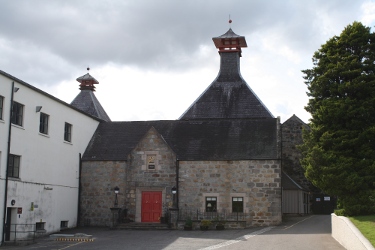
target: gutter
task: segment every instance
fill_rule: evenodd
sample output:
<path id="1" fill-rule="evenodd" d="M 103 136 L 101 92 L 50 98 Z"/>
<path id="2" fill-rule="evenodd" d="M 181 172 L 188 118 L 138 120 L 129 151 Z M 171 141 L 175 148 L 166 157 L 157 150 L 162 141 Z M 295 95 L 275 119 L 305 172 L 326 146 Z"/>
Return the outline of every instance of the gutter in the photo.
<path id="1" fill-rule="evenodd" d="M 179 209 L 179 161 L 177 158 L 176 163 L 176 186 L 177 190 L 176 199 L 176 208 Z"/>
<path id="2" fill-rule="evenodd" d="M 79 153 L 79 163 L 78 180 L 78 198 L 77 215 L 77 222 L 76 226 L 78 227 L 80 224 L 80 216 L 81 208 L 80 204 L 81 200 L 81 176 L 82 164 L 82 160 L 81 153 Z"/>
<path id="3" fill-rule="evenodd" d="M 9 120 L 8 139 L 7 151 L 6 158 L 6 166 L 5 181 L 4 202 L 3 221 L 3 229 L 1 237 L 1 245 L 3 245 L 5 241 L 5 236 L 6 222 L 7 202 L 8 194 L 7 192 L 8 188 L 8 184 L 9 158 L 11 141 L 11 127 L 12 109 L 13 105 L 14 87 L 14 80 L 12 83 L 11 92 L 10 109 Z"/>
<path id="4" fill-rule="evenodd" d="M 277 118 L 278 122 L 278 126 L 280 142 L 279 145 L 279 150 L 280 168 L 280 183 L 281 197 L 280 202 L 281 200 L 281 207 L 280 212 L 281 210 L 281 216 L 283 216 L 283 192 L 284 192 L 282 184 L 282 179 L 284 178 L 283 171 L 283 138 L 282 129 L 282 125 L 280 121 L 280 117 Z"/>

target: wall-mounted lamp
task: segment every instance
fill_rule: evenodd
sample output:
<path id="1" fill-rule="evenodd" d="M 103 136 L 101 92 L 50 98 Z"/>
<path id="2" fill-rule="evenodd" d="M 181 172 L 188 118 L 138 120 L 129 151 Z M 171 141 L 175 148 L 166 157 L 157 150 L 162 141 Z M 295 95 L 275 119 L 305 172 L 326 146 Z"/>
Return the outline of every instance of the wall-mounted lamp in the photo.
<path id="1" fill-rule="evenodd" d="M 115 195 L 115 201 L 114 206 L 117 207 L 118 205 L 118 200 L 117 196 L 119 192 L 120 189 L 118 189 L 120 188 L 116 186 L 114 189 Z"/>
<path id="2" fill-rule="evenodd" d="M 40 112 L 42 108 L 42 106 L 36 106 L 36 112 Z"/>
<path id="3" fill-rule="evenodd" d="M 174 185 L 174 187 L 172 187 L 171 191 L 174 196 L 177 192 L 177 189 Z"/>
<path id="4" fill-rule="evenodd" d="M 14 92 L 16 92 L 20 89 L 18 87 L 14 87 Z"/>
<path id="5" fill-rule="evenodd" d="M 172 196 L 173 194 L 172 200 L 173 198 L 173 206 L 171 207 L 176 208 L 176 198 L 175 197 L 177 193 L 177 189 L 174 185 L 171 190 Z"/>

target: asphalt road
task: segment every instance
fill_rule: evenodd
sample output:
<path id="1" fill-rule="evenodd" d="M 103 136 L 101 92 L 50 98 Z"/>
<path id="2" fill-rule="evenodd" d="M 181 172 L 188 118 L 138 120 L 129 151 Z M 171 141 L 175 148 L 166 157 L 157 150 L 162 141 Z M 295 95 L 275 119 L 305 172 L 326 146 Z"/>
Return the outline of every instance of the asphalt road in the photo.
<path id="1" fill-rule="evenodd" d="M 0 247 L 0 250 L 10 249 L 12 250 L 39 249 L 50 250 L 54 249 L 83 250 L 121 249 L 138 250 L 162 250 L 160 249 L 173 250 L 201 249 L 207 250 L 216 249 L 225 250 L 260 249 L 265 250 L 269 249 L 286 250 L 301 249 L 305 250 L 312 249 L 316 250 L 331 249 L 344 249 L 338 242 L 331 237 L 331 219 L 330 215 L 314 215 L 302 217 L 288 217 L 281 225 L 273 227 L 257 228 L 238 230 L 227 230 L 219 231 L 213 230 L 205 231 L 195 230 L 191 231 L 171 230 L 110 230 L 106 228 L 78 228 L 62 232 L 66 234 L 83 233 L 92 235 L 95 238 L 93 242 L 76 242 L 54 241 L 47 237 L 38 239 L 36 243 L 26 246 L 6 246 Z"/>

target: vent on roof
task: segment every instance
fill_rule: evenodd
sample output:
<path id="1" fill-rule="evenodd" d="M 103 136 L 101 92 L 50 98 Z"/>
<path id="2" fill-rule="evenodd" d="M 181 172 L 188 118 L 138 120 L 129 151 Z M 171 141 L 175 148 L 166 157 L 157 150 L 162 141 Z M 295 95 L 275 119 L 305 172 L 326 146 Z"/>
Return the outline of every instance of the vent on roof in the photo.
<path id="1" fill-rule="evenodd" d="M 76 79 L 80 84 L 80 90 L 88 90 L 95 91 L 95 87 L 94 84 L 99 84 L 99 82 L 93 77 L 88 73 Z M 88 71 L 91 68 L 87 68 Z"/>

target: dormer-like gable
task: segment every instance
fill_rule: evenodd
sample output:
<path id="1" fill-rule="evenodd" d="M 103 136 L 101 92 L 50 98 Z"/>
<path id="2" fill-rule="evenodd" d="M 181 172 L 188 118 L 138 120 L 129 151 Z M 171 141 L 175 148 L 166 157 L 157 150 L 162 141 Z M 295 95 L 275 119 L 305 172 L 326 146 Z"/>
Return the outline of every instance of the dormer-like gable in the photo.
<path id="1" fill-rule="evenodd" d="M 160 171 L 162 168 L 162 166 L 174 164 L 176 158 L 175 154 L 164 139 L 162 135 L 152 126 L 145 134 L 138 143 L 132 152 L 132 157 L 133 161 L 140 161 L 134 165 L 141 167 L 140 168 L 144 171 Z"/>

